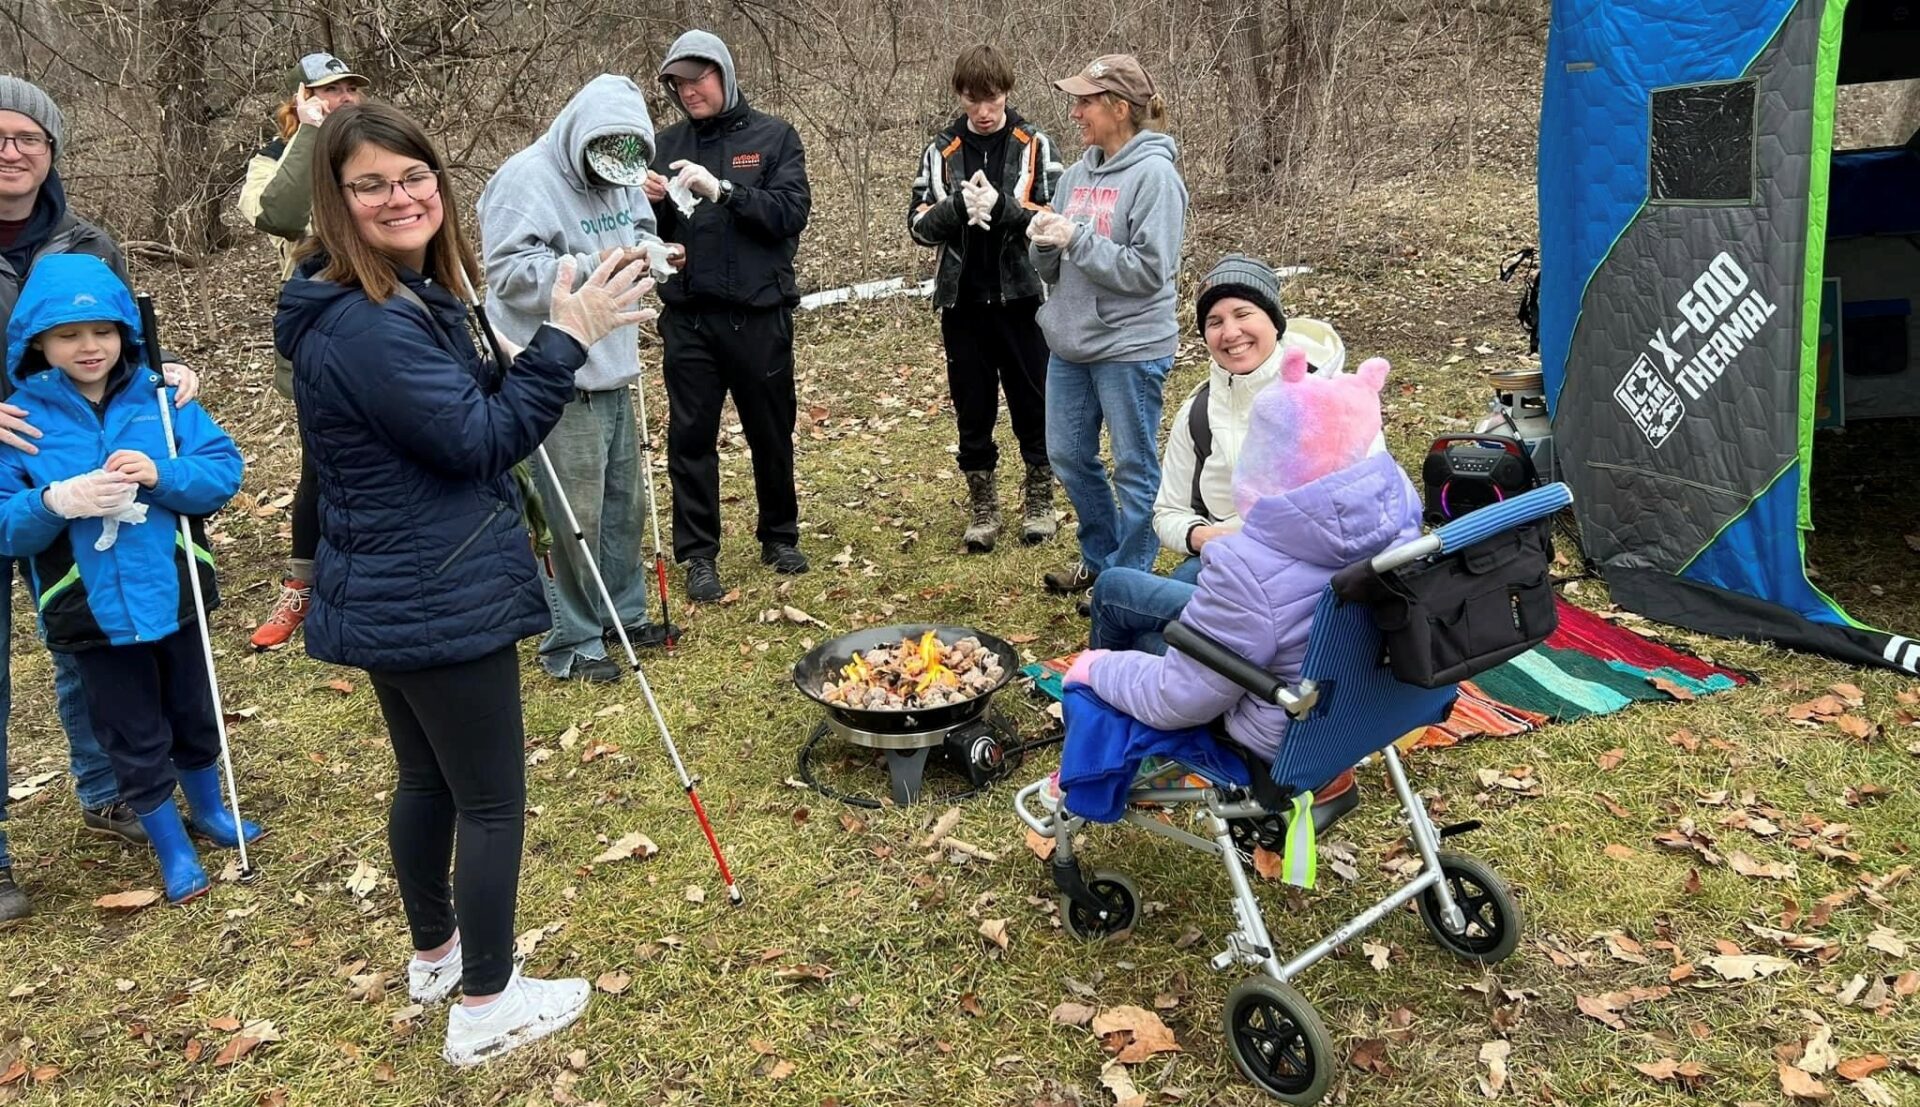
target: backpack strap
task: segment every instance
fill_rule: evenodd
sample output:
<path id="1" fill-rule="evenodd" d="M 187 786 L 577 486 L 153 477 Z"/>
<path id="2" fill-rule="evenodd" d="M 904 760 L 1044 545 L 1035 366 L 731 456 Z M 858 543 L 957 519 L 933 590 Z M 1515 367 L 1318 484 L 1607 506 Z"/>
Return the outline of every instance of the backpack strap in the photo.
<path id="1" fill-rule="evenodd" d="M 1208 412 L 1211 379 L 1201 384 L 1192 396 L 1188 418 L 1188 427 L 1194 450 L 1194 460 L 1191 489 L 1191 507 L 1195 514 L 1208 518 L 1212 517 L 1204 500 L 1202 488 L 1202 476 L 1213 447 L 1213 438 Z"/>

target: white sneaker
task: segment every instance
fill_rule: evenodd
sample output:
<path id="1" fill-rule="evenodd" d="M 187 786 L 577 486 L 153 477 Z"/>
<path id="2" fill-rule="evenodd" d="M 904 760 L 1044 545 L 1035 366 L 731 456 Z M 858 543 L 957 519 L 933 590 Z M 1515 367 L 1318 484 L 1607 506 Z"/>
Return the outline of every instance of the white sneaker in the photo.
<path id="1" fill-rule="evenodd" d="M 433 1004 L 448 999 L 458 988 L 461 982 L 463 965 L 462 948 L 457 939 L 452 949 L 438 962 L 425 962 L 417 956 L 410 959 L 407 968 L 410 1000 L 420 1004 Z"/>
<path id="2" fill-rule="evenodd" d="M 568 1026 L 583 1013 L 590 996 L 590 984 L 581 978 L 552 981 L 523 977 L 516 968 L 501 996 L 474 1015 L 473 1008 L 458 1004 L 450 1011 L 443 1059 L 458 1068 L 476 1065 L 548 1036 Z"/>

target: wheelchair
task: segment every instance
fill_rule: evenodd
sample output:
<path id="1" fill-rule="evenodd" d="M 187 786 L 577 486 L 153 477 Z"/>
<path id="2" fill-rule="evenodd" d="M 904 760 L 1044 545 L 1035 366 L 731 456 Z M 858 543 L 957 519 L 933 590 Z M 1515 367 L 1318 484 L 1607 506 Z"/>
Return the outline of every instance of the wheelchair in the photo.
<path id="1" fill-rule="evenodd" d="M 1285 688 L 1276 677 L 1182 623 L 1173 623 L 1164 636 L 1172 647 L 1286 711 L 1292 720 L 1278 756 L 1270 765 L 1233 746 L 1250 768 L 1246 785 L 1188 774 L 1174 787 L 1156 786 L 1166 775 L 1134 781 L 1123 821 L 1220 859 L 1226 871 L 1237 925 L 1211 963 L 1219 972 L 1246 965 L 1259 969 L 1229 990 L 1221 1025 L 1237 1068 L 1264 1092 L 1288 1104 L 1313 1105 L 1326 1093 L 1343 1063 L 1318 1013 L 1289 981 L 1412 900 L 1426 929 L 1443 949 L 1475 965 L 1493 964 L 1515 952 L 1523 924 L 1522 912 L 1507 884 L 1489 865 L 1441 844 L 1477 823 L 1437 828 L 1407 777 L 1395 740 L 1445 718 L 1457 694 L 1454 682 L 1430 688 L 1397 678 L 1372 606 L 1382 575 L 1429 567 L 1454 568 L 1478 545 L 1483 553 L 1519 532 L 1541 536 L 1529 549 L 1538 589 L 1548 587 L 1545 521 L 1572 501 L 1565 484 L 1550 484 L 1474 512 L 1339 574 L 1317 601 L 1299 685 Z M 1254 846 L 1280 850 L 1293 812 L 1306 806 L 1301 794 L 1375 758 L 1382 764 L 1420 860 L 1420 869 L 1399 888 L 1286 961 L 1265 924 L 1248 872 Z M 1085 873 L 1073 850 L 1072 835 L 1086 823 L 1048 797 L 1045 778 L 1019 790 L 1013 804 L 1025 825 L 1056 843 L 1050 864 L 1064 928 L 1077 940 L 1096 941 L 1133 929 L 1144 901 L 1132 879 L 1106 868 Z M 1163 819 L 1168 809 L 1194 807 L 1200 835 Z M 1312 814 L 1318 833 L 1351 809 L 1330 801 Z M 1505 656 L 1527 649 L 1551 631 L 1551 607 L 1546 628 Z"/>

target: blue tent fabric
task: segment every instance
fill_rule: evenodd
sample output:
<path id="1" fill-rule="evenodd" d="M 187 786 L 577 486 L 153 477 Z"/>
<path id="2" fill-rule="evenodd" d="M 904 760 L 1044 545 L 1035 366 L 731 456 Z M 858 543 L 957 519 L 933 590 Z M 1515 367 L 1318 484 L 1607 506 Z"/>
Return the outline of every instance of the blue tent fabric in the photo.
<path id="1" fill-rule="evenodd" d="M 1829 188 L 1828 236 L 1838 238 L 1877 234 L 1894 235 L 1920 235 L 1920 150 L 1897 147 L 1836 153 L 1833 157 Z"/>
<path id="2" fill-rule="evenodd" d="M 1540 339 L 1545 389 L 1550 408 L 1557 403 L 1564 379 L 1569 349 L 1588 281 L 1648 199 L 1649 115 L 1653 89 L 1740 77 L 1801 0 L 1558 0 L 1552 6 L 1545 95 L 1541 115 L 1538 199 L 1541 222 Z"/>
<path id="3" fill-rule="evenodd" d="M 1845 626 L 1850 625 L 1833 603 L 1810 584 L 1804 570 L 1797 528 L 1799 477 L 1797 462 L 1748 508 L 1745 514 L 1725 529 L 1681 574 L 1683 578 L 1729 591 L 1765 598 L 1794 612 L 1810 622 Z"/>

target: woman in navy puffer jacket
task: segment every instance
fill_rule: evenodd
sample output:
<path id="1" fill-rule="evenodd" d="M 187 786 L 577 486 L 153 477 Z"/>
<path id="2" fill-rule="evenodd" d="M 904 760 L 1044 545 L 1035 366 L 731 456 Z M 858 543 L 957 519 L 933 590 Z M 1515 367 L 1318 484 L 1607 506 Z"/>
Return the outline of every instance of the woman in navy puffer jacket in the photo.
<path id="1" fill-rule="evenodd" d="M 302 438 L 318 478 L 321 534 L 305 642 L 312 657 L 366 669 L 391 735 L 399 768 L 388 838 L 416 953 L 408 969 L 414 1001 L 437 1002 L 462 986 L 466 998 L 450 1015 L 444 1057 L 457 1066 L 476 1063 L 558 1030 L 577 1018 L 587 1001 L 587 982 L 521 978 L 511 959 L 525 804 L 523 729 L 515 644 L 550 623 L 510 467 L 533 452 L 558 421 L 588 347 L 613 330 L 648 318 L 631 306 L 651 285 L 623 252 L 607 258 L 576 292 L 573 260 L 560 261 L 549 322 L 508 366 L 484 352 L 484 322 L 469 305 L 478 267 L 437 152 L 417 125 L 391 106 L 367 105 L 333 112 L 321 129 L 313 164 L 313 239 L 282 293 L 275 323 L 276 347 L 292 362 Z M 457 878 L 448 887 L 457 831 Z"/>

